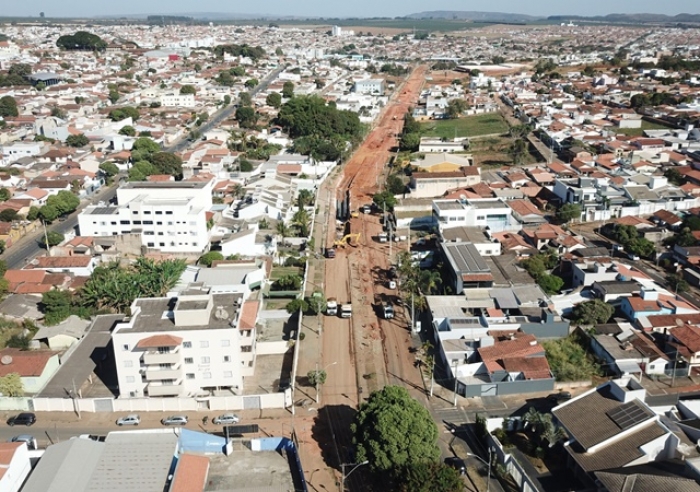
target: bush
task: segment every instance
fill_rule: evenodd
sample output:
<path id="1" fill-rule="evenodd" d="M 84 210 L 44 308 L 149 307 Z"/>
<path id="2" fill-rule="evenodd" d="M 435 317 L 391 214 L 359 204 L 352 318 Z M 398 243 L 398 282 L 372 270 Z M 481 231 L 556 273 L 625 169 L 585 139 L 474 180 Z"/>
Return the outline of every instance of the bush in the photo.
<path id="1" fill-rule="evenodd" d="M 543 342 L 547 359 L 551 369 L 557 381 L 576 381 L 587 380 L 599 373 L 599 367 L 585 349 L 579 337 L 575 335 L 571 335 L 563 339 Z"/>
<path id="2" fill-rule="evenodd" d="M 211 267 L 212 263 L 215 261 L 223 260 L 224 258 L 223 254 L 217 251 L 211 251 L 199 257 L 199 264 L 209 267 Z"/>

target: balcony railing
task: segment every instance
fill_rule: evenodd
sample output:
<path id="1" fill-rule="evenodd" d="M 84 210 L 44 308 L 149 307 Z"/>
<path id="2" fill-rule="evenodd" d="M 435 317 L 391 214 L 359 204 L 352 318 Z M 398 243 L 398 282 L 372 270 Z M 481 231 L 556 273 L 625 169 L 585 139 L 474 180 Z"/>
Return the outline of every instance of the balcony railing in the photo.
<path id="1" fill-rule="evenodd" d="M 148 365 L 161 364 L 177 364 L 181 362 L 182 357 L 180 351 L 173 351 L 165 353 L 161 353 L 156 351 L 151 351 L 143 354 L 142 359 L 144 364 Z"/>
<path id="2" fill-rule="evenodd" d="M 184 393 L 184 389 L 182 384 L 173 384 L 159 385 L 149 384 L 147 389 L 149 396 L 182 396 Z"/>

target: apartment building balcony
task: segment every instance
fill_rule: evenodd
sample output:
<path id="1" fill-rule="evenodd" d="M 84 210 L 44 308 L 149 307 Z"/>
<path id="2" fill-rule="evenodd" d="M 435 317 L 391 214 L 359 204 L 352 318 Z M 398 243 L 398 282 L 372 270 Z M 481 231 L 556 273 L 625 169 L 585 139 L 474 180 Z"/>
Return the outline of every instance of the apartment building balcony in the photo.
<path id="1" fill-rule="evenodd" d="M 161 383 L 149 383 L 147 387 L 147 391 L 149 396 L 153 397 L 164 396 L 184 396 L 184 388 L 180 381 L 180 383 L 169 383 L 165 384 Z"/>
<path id="2" fill-rule="evenodd" d="M 150 351 L 143 353 L 142 360 L 145 365 L 176 364 L 182 363 L 182 355 L 178 349 L 167 352 L 155 351 Z"/>
<path id="3" fill-rule="evenodd" d="M 144 373 L 147 381 L 179 380 L 181 380 L 183 376 L 183 371 L 181 366 L 177 366 L 172 368 L 161 368 L 157 366 L 153 367 L 147 367 Z"/>

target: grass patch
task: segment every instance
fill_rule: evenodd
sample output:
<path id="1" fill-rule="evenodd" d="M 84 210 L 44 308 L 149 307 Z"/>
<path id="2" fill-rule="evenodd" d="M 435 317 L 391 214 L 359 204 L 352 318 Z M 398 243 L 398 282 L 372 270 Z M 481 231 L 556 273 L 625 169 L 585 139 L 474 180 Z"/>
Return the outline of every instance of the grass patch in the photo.
<path id="1" fill-rule="evenodd" d="M 458 137 L 470 137 L 494 134 L 502 134 L 508 132 L 509 128 L 507 123 L 501 115 L 497 113 L 489 113 L 464 117 L 456 119 L 430 121 L 421 124 L 421 136 L 451 139 Z"/>
<path id="2" fill-rule="evenodd" d="M 15 335 L 20 336 L 24 328 L 22 324 L 3 319 L 0 319 L 0 349 L 3 349 L 7 347 L 7 344 L 11 337 Z"/>
<path id="3" fill-rule="evenodd" d="M 513 165 L 512 158 L 509 153 L 509 149 L 512 144 L 512 139 L 505 137 L 491 137 L 491 138 L 472 140 L 467 152 L 473 156 L 475 165 L 480 166 L 484 169 L 493 169 Z M 525 155 L 523 165 L 535 164 L 540 160 L 534 155 L 530 153 Z"/>
<path id="4" fill-rule="evenodd" d="M 303 277 L 304 273 L 302 268 L 298 267 L 274 266 L 271 271 L 270 278 L 272 281 L 277 280 L 285 276 L 290 275 L 297 275 Z"/>
<path id="5" fill-rule="evenodd" d="M 578 381 L 589 380 L 594 376 L 600 374 L 600 366 L 595 362 L 593 357 L 587 350 L 585 346 L 587 342 L 585 338 L 577 334 L 571 334 L 567 338 L 543 342 L 547 359 L 551 369 L 557 381 Z"/>
<path id="6" fill-rule="evenodd" d="M 617 134 L 622 134 L 629 137 L 642 137 L 645 130 L 663 130 L 674 129 L 674 127 L 661 124 L 644 120 L 642 120 L 642 124 L 641 128 L 629 128 L 607 127 L 608 130 Z"/>
<path id="7" fill-rule="evenodd" d="M 264 310 L 278 310 L 285 309 L 288 303 L 294 300 L 294 298 L 266 298 L 264 301 Z"/>

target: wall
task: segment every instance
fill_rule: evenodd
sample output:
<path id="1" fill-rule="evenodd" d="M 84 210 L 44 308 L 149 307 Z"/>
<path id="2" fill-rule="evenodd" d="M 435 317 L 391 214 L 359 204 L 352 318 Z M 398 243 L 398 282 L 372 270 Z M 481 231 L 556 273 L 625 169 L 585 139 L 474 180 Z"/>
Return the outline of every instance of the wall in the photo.
<path id="1" fill-rule="evenodd" d="M 0 411 L 30 411 L 33 409 L 32 404 L 32 399 L 27 397 L 20 397 L 16 398 L 8 397 L 0 397 Z"/>
<path id="2" fill-rule="evenodd" d="M 521 492 L 538 492 L 542 490 L 536 480 L 528 475 L 524 469 L 516 459 L 510 454 L 506 452 L 500 442 L 493 435 L 487 434 L 488 447 L 494 449 L 494 453 L 498 462 L 506 467 L 507 470 L 513 478 Z"/>
<path id="3" fill-rule="evenodd" d="M 482 396 L 482 392 L 492 391 L 495 386 L 496 393 L 490 396 L 494 396 L 510 395 L 514 394 L 553 391 L 555 381 L 553 377 L 549 379 L 531 380 L 525 380 L 510 382 L 486 383 L 482 384 L 466 385 L 460 384 L 460 389 L 464 388 L 464 393 L 460 392 L 462 396 L 469 397 Z"/>

